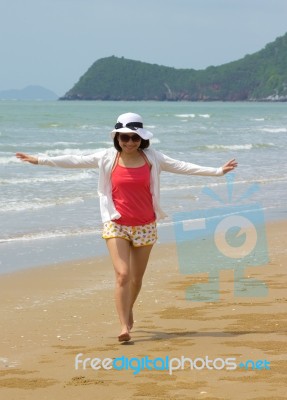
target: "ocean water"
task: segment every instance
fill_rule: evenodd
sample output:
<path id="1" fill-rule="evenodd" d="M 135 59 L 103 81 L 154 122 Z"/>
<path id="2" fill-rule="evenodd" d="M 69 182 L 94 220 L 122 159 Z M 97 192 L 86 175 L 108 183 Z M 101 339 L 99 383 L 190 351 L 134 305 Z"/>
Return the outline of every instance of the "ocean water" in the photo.
<path id="1" fill-rule="evenodd" d="M 118 115 L 124 112 L 137 112 L 143 116 L 146 127 L 153 132 L 152 147 L 174 158 L 208 166 L 220 166 L 230 159 L 236 158 L 239 164 L 234 177 L 232 198 L 229 197 L 225 177 L 184 176 L 167 173 L 161 174 L 161 205 L 170 217 L 159 223 L 159 242 L 174 241 L 173 218 L 177 212 L 216 208 L 225 204 L 235 204 L 255 182 L 260 189 L 246 200 L 247 204 L 260 203 L 266 219 L 286 219 L 287 176 L 286 157 L 287 133 L 287 103 L 217 103 L 159 102 L 34 102 L 1 101 L 0 106 L 0 273 L 8 273 L 23 268 L 45 265 L 75 259 L 81 259 L 106 254 L 105 242 L 101 237 L 101 226 L 97 190 L 98 171 L 94 169 L 76 170 L 52 168 L 21 163 L 14 155 L 18 151 L 33 154 L 46 154 L 52 156 L 67 154 L 88 154 L 112 146 L 110 133 Z M 221 205 L 214 197 L 208 196 L 202 191 L 206 187 L 212 189 L 222 201 Z"/>

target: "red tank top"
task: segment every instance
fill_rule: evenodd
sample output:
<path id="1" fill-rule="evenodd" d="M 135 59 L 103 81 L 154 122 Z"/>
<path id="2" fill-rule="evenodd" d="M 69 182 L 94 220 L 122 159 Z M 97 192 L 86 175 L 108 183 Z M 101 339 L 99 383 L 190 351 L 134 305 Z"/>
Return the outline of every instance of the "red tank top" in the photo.
<path id="1" fill-rule="evenodd" d="M 117 157 L 116 165 L 112 173 L 111 179 L 112 185 L 112 197 L 117 211 L 121 214 L 121 218 L 114 220 L 117 224 L 134 226 L 147 224 L 156 220 L 152 200 L 152 196 L 150 190 L 150 168 L 147 162 L 142 166 L 133 168 L 121 166 L 118 163 L 118 159 Z"/>

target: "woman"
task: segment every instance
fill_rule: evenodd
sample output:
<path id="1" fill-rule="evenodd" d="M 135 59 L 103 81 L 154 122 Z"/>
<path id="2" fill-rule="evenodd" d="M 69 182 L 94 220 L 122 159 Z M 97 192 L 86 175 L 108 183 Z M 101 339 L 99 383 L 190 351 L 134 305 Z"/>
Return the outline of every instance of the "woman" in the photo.
<path id="1" fill-rule="evenodd" d="M 143 122 L 140 115 L 132 113 L 126 113 L 119 116 L 115 128 L 112 132 L 114 147 L 86 156 L 82 156 L 36 157 L 22 153 L 17 153 L 16 157 L 23 161 L 35 164 L 69 168 L 99 168 L 98 192 L 100 200 L 101 217 L 104 225 L 102 237 L 106 240 L 107 245 L 114 267 L 116 278 L 115 298 L 117 310 L 121 325 L 121 331 L 118 337 L 119 342 L 125 342 L 131 339 L 130 332 L 133 326 L 133 306 L 141 288 L 143 276 L 145 272 L 151 250 L 157 239 L 156 221 L 166 216 L 159 204 L 160 193 L 159 178 L 161 170 L 179 174 L 215 176 L 220 176 L 234 169 L 237 165 L 236 160 L 231 160 L 219 168 L 204 167 L 186 162 L 175 160 L 149 147 L 153 134 L 143 128 Z"/>

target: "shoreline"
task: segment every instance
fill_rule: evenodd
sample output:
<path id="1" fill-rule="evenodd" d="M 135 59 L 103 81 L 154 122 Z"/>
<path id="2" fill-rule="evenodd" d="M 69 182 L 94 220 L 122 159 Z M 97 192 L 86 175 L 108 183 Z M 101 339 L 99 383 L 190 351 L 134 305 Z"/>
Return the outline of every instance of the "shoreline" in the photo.
<path id="1" fill-rule="evenodd" d="M 111 262 L 108 256 L 28 269 L 0 276 L 0 307 L 2 318 L 0 353 L 0 388 L 7 400 L 18 398 L 32 400 L 41 398 L 70 399 L 91 399 L 97 391 L 98 398 L 115 399 L 167 399 L 176 395 L 182 399 L 198 398 L 209 399 L 260 399 L 269 398 L 284 399 L 286 392 L 287 361 L 286 357 L 287 309 L 286 287 L 287 239 L 287 220 L 266 224 L 270 262 L 259 267 L 246 267 L 244 275 L 263 280 L 268 285 L 268 294 L 264 297 L 234 297 L 234 277 L 232 271 L 220 271 L 220 300 L 216 302 L 196 302 L 186 300 L 185 291 L 191 284 L 208 282 L 208 274 L 183 275 L 179 272 L 176 243 L 158 244 L 152 251 L 142 290 L 135 307 L 135 324 L 130 345 L 119 344 L 116 339 L 119 329 L 119 325 L 113 299 L 114 275 Z M 237 361 L 264 360 L 270 363 L 271 369 L 243 369 L 234 371 L 209 369 L 179 369 L 170 374 L 165 370 L 152 370 L 145 369 L 134 375 L 131 369 L 119 371 L 111 370 L 75 369 L 75 356 L 80 353 L 86 358 L 147 357 L 151 359 L 169 357 L 203 358 L 207 355 L 210 359 L 234 357 Z"/>
<path id="2" fill-rule="evenodd" d="M 11 249 L 4 251 L 4 258 L 2 262 L 3 267 L 16 248 L 14 248 L 17 244 L 17 252 L 25 252 L 25 257 L 27 256 L 27 248 L 31 248 L 33 259 L 25 259 L 22 267 L 15 266 L 15 261 L 12 263 L 8 261 L 8 265 L 1 270 L 1 262 L 0 265 L 0 279 L 4 276 L 27 270 L 38 268 L 43 268 L 60 264 L 64 264 L 78 262 L 83 262 L 95 259 L 109 256 L 105 243 L 100 234 L 93 233 L 88 235 L 55 238 L 36 240 L 36 243 L 22 241 L 18 243 L 11 243 Z M 159 237 L 156 246 L 175 244 L 176 240 L 174 230 L 175 221 L 169 221 L 158 224 L 158 231 Z M 280 223 L 286 221 L 286 213 L 285 209 L 280 209 L 274 214 L 271 213 L 264 216 L 263 224 L 267 227 L 270 224 Z M 78 252 L 83 253 L 87 253 L 88 257 L 78 257 L 74 254 Z M 41 261 L 41 259 L 46 260 L 49 254 L 51 258 L 51 262 Z M 64 252 L 60 257 L 61 251 L 64 247 Z M 98 255 L 91 255 L 97 251 Z M 67 255 L 69 249 L 71 254 Z M 4 246 L 8 245 L 5 242 Z"/>

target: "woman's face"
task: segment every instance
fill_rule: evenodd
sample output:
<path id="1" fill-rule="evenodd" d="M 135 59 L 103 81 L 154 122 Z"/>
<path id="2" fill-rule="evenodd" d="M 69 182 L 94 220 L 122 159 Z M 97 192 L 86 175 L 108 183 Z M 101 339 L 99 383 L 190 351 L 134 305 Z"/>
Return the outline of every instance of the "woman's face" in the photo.
<path id="1" fill-rule="evenodd" d="M 118 141 L 120 146 L 123 151 L 130 153 L 137 151 L 140 146 L 141 142 L 141 140 L 140 136 L 135 133 L 119 133 L 118 136 Z"/>

